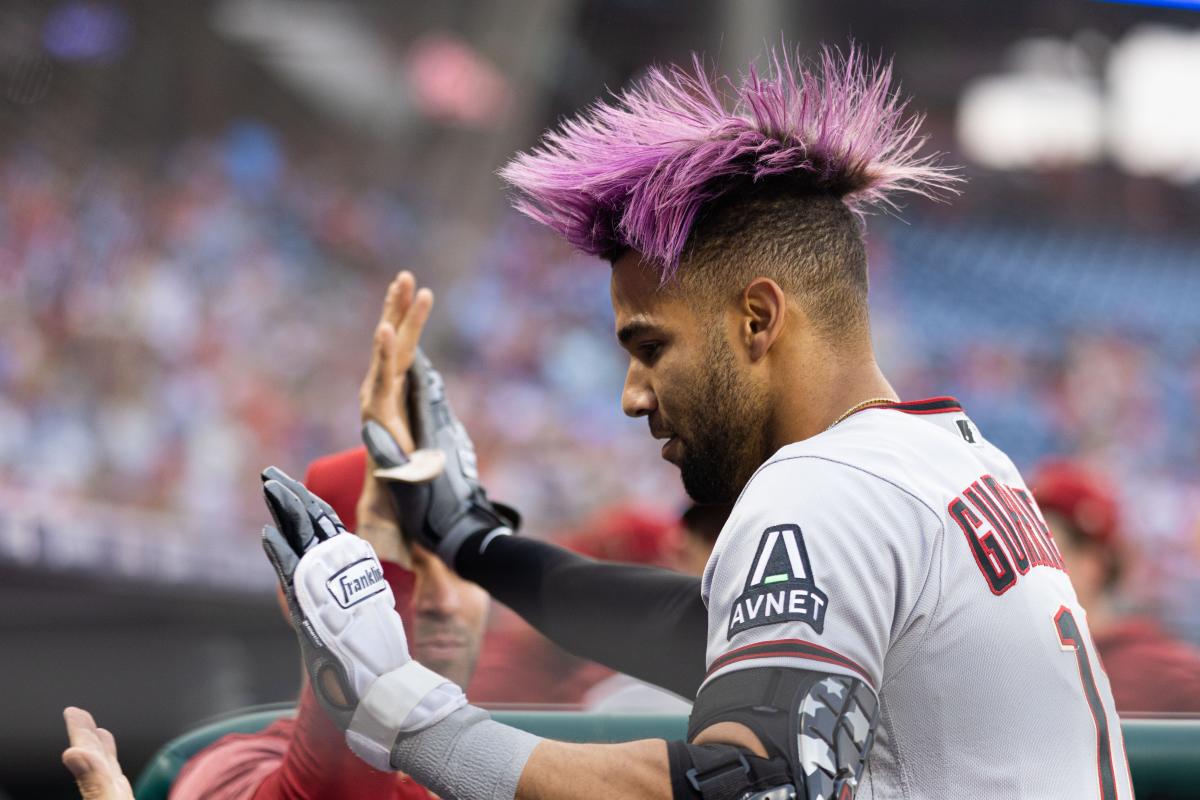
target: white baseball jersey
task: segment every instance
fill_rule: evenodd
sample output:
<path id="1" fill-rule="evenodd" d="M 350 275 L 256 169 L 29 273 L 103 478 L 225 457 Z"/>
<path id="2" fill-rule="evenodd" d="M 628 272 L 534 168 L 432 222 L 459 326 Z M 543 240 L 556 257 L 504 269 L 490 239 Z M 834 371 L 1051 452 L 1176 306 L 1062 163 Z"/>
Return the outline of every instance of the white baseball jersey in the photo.
<path id="1" fill-rule="evenodd" d="M 719 538 L 703 577 L 702 592 L 708 610 L 707 681 L 735 670 L 772 666 L 822 671 L 863 679 L 878 693 L 881 714 L 858 798 L 1088 798 L 1132 800 L 1133 796 L 1119 719 L 1084 616 L 1042 516 L 1011 460 L 984 438 L 952 397 L 868 408 L 815 437 L 784 447 L 759 468 L 745 488 Z"/>

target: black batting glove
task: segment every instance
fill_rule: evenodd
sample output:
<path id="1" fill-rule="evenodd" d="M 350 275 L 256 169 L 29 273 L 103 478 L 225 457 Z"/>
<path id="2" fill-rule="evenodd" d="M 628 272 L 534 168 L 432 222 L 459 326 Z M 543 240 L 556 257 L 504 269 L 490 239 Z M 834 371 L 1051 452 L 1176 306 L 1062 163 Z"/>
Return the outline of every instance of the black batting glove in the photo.
<path id="1" fill-rule="evenodd" d="M 376 467 L 375 476 L 387 487 L 394 504 L 398 522 L 404 537 L 435 552 L 452 568 L 463 543 L 478 533 L 484 533 L 483 546 L 494 536 L 513 534 L 519 528 L 520 516 L 514 509 L 489 500 L 479 480 L 474 446 L 464 427 L 454 414 L 447 400 L 442 377 L 419 348 L 408 376 L 410 388 L 410 415 L 416 451 L 407 456 L 385 428 L 377 422 L 368 420 L 363 427 L 363 440 Z"/>

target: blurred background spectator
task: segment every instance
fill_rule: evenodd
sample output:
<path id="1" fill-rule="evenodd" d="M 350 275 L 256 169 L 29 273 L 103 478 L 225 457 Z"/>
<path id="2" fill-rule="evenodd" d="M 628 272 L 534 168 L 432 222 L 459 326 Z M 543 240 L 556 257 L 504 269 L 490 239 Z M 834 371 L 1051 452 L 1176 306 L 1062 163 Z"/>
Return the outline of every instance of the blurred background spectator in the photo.
<path id="1" fill-rule="evenodd" d="M 1115 488 L 1102 477 L 1073 462 L 1057 460 L 1042 464 L 1033 477 L 1033 491 L 1053 534 L 1078 597 L 1087 614 L 1089 629 L 1108 678 L 1119 713 L 1200 712 L 1200 649 L 1170 636 L 1156 620 L 1140 611 L 1123 591 L 1122 580 L 1131 563 L 1127 538 L 1122 529 Z"/>
<path id="2" fill-rule="evenodd" d="M 524 511 L 529 536 L 557 536 L 619 507 L 636 507 L 670 524 L 684 498 L 675 472 L 617 404 L 624 364 L 613 338 L 606 266 L 578 255 L 509 211 L 494 170 L 557 117 L 634 78 L 649 61 L 679 61 L 700 49 L 717 68 L 734 69 L 783 35 L 803 49 L 852 37 L 889 58 L 933 142 L 969 178 L 963 196 L 946 205 L 922 203 L 868 220 L 877 344 L 884 368 L 905 398 L 955 394 L 986 433 L 1027 469 L 1049 455 L 1068 455 L 1110 481 L 1124 514 L 1125 596 L 1175 636 L 1200 642 L 1200 147 L 1200 14 L 1084 0 L 970 5 L 932 0 L 897 9 L 864 0 L 831 3 L 785 0 L 457 0 L 441 3 L 255 0 L 11 0 L 0 5 L 0 605 L 8 686 L 31 686 L 0 719 L 0 786 L 16 796 L 54 797 L 60 771 L 32 760 L 58 748 L 57 709 L 74 701 L 120 729 L 131 769 L 163 738 L 214 711 L 295 695 L 294 643 L 270 604 L 271 573 L 256 548 L 263 517 L 254 476 L 268 462 L 296 471 L 317 456 L 356 444 L 356 393 L 381 292 L 397 267 L 409 267 L 438 291 L 426 347 L 444 372 L 492 493 Z M 86 677 L 59 670 L 83 635 L 112 643 L 113 663 Z"/>

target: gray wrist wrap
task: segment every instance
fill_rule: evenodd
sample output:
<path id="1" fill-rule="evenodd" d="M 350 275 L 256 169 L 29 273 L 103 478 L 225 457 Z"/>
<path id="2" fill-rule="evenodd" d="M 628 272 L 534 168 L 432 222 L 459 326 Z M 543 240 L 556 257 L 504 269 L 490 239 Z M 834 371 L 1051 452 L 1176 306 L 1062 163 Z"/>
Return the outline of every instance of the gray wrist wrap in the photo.
<path id="1" fill-rule="evenodd" d="M 408 774 L 423 786 L 441 797 L 459 800 L 513 800 L 522 771 L 529 757 L 541 738 L 494 721 L 481 708 L 466 705 L 427 729 L 398 737 L 391 751 L 390 766 Z"/>

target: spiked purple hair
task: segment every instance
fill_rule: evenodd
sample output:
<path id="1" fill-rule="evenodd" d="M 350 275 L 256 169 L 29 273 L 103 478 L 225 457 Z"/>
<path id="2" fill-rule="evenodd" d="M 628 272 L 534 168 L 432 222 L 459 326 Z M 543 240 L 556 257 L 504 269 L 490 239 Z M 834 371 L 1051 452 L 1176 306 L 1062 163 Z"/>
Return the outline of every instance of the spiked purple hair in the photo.
<path id="1" fill-rule="evenodd" d="M 600 102 L 546 134 L 538 147 L 513 159 L 499 174 L 516 190 L 515 208 L 550 227 L 584 252 L 610 258 L 632 247 L 660 267 L 663 282 L 673 275 L 700 209 L 737 185 L 773 176 L 793 176 L 811 184 L 812 189 L 836 194 L 860 216 L 868 206 L 896 207 L 892 196 L 899 191 L 937 198 L 961 179 L 938 164 L 936 155 L 919 155 L 921 115 L 904 116 L 907 103 L 891 92 L 891 64 L 872 63 L 852 44 L 847 55 L 825 46 L 814 69 L 775 50 L 770 55 L 771 74 L 763 77 L 753 66 L 737 87 L 728 78 L 708 76 L 698 55 L 693 57 L 693 73 L 677 66 L 652 68 L 646 77 L 608 103 Z"/>

